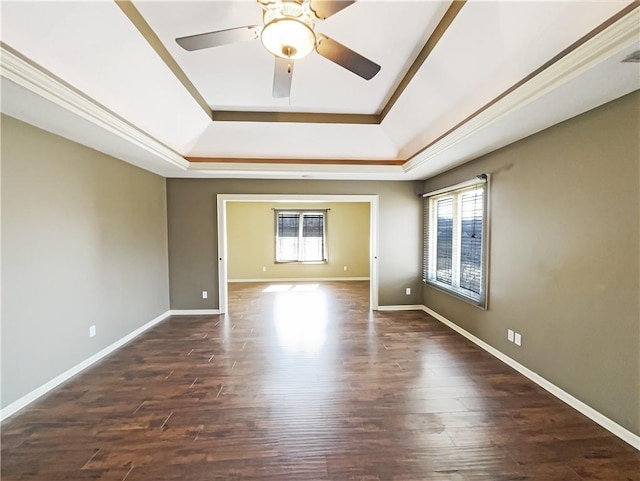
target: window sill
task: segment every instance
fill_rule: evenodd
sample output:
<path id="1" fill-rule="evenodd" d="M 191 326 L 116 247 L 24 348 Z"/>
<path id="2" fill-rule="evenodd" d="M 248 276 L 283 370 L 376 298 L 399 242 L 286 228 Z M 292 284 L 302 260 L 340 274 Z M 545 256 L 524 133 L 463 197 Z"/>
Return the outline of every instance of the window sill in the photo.
<path id="1" fill-rule="evenodd" d="M 446 284 L 442 284 L 436 281 L 423 279 L 423 282 L 428 286 L 434 288 L 439 291 L 450 295 L 467 303 L 484 310 L 488 309 L 486 298 L 481 296 L 475 297 L 466 294 L 466 290 L 453 288 Z"/>
<path id="2" fill-rule="evenodd" d="M 326 261 L 274 261 L 274 264 L 294 264 L 313 265 L 317 265 L 328 264 L 328 261 L 324 260 Z"/>

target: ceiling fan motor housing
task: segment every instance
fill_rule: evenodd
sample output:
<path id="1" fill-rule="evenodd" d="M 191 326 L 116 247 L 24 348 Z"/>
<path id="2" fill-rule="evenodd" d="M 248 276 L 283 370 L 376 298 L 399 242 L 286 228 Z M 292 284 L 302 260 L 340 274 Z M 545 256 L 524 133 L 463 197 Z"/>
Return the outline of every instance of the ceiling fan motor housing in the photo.
<path id="1" fill-rule="evenodd" d="M 176 38 L 176 42 L 187 51 L 193 51 L 230 44 L 260 39 L 265 49 L 275 57 L 273 92 L 275 98 L 290 97 L 294 61 L 314 52 L 366 80 L 372 79 L 381 69 L 379 65 L 335 40 L 315 30 L 316 23 L 324 20 L 354 4 L 357 0 L 256 0 L 262 9 L 263 25 L 249 25 Z"/>

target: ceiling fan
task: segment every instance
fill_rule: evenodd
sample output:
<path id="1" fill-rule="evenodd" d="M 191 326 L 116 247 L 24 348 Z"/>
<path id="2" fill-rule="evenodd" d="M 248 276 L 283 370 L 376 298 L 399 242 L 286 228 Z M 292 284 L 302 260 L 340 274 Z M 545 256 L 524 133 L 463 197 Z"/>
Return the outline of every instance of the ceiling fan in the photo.
<path id="1" fill-rule="evenodd" d="M 366 80 L 370 80 L 377 74 L 381 67 L 377 64 L 321 33 L 315 31 L 315 24 L 350 6 L 356 1 L 328 0 L 257 0 L 263 11 L 263 25 L 246 26 L 176 38 L 176 42 L 186 50 L 191 51 L 256 39 L 260 38 L 265 48 L 275 56 L 274 78 L 272 96 L 278 98 L 289 97 L 293 72 L 294 60 L 307 56 L 314 50 L 323 57 L 339 65 Z"/>

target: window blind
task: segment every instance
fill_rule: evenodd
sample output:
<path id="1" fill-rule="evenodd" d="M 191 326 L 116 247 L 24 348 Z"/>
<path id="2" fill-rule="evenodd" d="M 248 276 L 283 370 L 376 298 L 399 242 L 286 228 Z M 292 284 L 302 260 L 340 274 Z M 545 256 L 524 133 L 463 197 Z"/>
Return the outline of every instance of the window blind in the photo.
<path id="1" fill-rule="evenodd" d="M 424 197 L 424 231 L 423 278 L 425 282 L 458 296 L 469 300 L 482 307 L 486 307 L 487 277 L 487 257 L 486 253 L 487 239 L 487 176 L 483 174 L 478 180 L 465 182 L 448 189 L 441 189 Z"/>
<path id="2" fill-rule="evenodd" d="M 326 261 L 326 210 L 316 211 L 290 211 L 276 210 L 276 248 L 275 258 L 276 262 L 322 262 Z"/>
<path id="3" fill-rule="evenodd" d="M 468 193 L 464 193 L 461 197 L 461 246 L 460 251 L 461 255 L 460 264 L 460 286 L 478 294 L 481 292 L 482 264 L 483 213 L 484 202 L 483 201 L 483 193 L 484 189 L 476 189 Z"/>
<path id="4" fill-rule="evenodd" d="M 299 244 L 299 233 L 300 219 L 298 213 L 277 212 L 276 258 L 277 262 L 289 262 L 298 260 Z"/>
<path id="5" fill-rule="evenodd" d="M 452 283 L 453 267 L 452 252 L 453 254 L 453 198 L 445 198 L 436 202 L 437 237 L 436 242 L 436 280 L 450 285 Z"/>

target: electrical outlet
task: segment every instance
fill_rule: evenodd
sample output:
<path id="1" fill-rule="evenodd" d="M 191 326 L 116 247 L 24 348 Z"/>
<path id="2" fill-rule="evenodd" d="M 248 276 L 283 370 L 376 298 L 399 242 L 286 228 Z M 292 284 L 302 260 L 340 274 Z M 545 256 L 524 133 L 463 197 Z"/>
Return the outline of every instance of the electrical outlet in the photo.
<path id="1" fill-rule="evenodd" d="M 411 295 L 411 288 L 409 287 L 408 286 L 405 290 L 405 294 L 407 295 Z"/>
<path id="2" fill-rule="evenodd" d="M 521 346 L 522 342 L 521 334 L 517 333 L 515 333 L 514 337 L 514 341 L 516 345 Z"/>
<path id="3" fill-rule="evenodd" d="M 345 265 L 343 268 L 344 271 L 347 271 L 348 270 L 348 266 Z"/>
<path id="4" fill-rule="evenodd" d="M 97 326 L 93 325 L 89 327 L 89 337 L 94 337 L 96 334 L 96 327 Z"/>
<path id="5" fill-rule="evenodd" d="M 508 329 L 508 335 L 507 337 L 509 342 L 514 342 L 514 331 L 510 329 Z"/>
<path id="6" fill-rule="evenodd" d="M 262 268 L 262 272 L 266 272 L 267 269 L 264 265 Z"/>
<path id="7" fill-rule="evenodd" d="M 207 299 L 208 297 L 208 291 L 202 291 L 202 297 L 203 299 Z"/>

